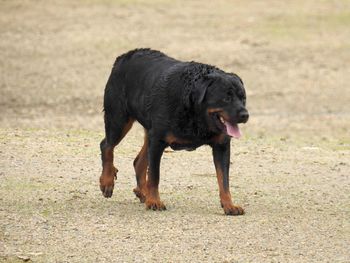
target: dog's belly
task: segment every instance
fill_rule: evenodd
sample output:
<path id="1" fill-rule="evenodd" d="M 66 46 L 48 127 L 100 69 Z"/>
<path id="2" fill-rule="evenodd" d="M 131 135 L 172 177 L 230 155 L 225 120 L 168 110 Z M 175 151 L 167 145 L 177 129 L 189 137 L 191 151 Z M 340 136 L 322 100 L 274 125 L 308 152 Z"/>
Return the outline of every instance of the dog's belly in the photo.
<path id="1" fill-rule="evenodd" d="M 202 145 L 200 144 L 201 145 L 197 144 L 183 144 L 173 143 L 169 145 L 173 150 L 182 150 L 193 151 L 200 146 Z"/>

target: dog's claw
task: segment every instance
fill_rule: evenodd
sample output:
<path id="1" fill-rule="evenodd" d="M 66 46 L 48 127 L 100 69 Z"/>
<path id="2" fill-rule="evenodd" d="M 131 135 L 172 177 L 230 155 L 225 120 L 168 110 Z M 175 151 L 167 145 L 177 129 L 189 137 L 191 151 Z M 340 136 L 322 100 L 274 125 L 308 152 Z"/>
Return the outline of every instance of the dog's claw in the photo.
<path id="1" fill-rule="evenodd" d="M 243 208 L 239 206 L 229 205 L 231 206 L 224 207 L 225 216 L 226 215 L 234 215 L 232 216 L 243 215 L 245 213 Z"/>
<path id="2" fill-rule="evenodd" d="M 114 186 L 100 186 L 100 188 L 104 197 L 107 198 L 112 198 L 110 197 L 114 194 L 113 193 Z"/>
<path id="3" fill-rule="evenodd" d="M 136 196 L 137 197 L 138 197 L 141 203 L 144 203 L 146 201 L 146 197 L 145 194 L 143 194 L 141 190 L 137 187 L 137 189 L 136 187 L 133 191 Z"/>
<path id="4" fill-rule="evenodd" d="M 158 201 L 146 201 L 146 209 L 156 211 L 162 211 L 166 210 L 166 206 L 162 203 L 164 202 Z"/>

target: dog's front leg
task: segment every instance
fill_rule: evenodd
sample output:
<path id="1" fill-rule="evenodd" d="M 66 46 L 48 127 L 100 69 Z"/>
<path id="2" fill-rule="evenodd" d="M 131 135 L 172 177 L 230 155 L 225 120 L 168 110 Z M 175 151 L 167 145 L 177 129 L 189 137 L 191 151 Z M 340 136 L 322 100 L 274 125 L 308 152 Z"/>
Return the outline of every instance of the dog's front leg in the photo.
<path id="1" fill-rule="evenodd" d="M 148 170 L 147 187 L 147 191 L 145 204 L 147 209 L 158 210 L 166 210 L 166 207 L 160 199 L 158 188 L 159 183 L 160 163 L 163 152 L 166 147 L 166 144 L 157 138 L 149 136 L 148 143 L 149 143 L 148 148 L 148 155 L 149 165 Z"/>
<path id="2" fill-rule="evenodd" d="M 223 208 L 226 215 L 240 215 L 244 214 L 244 210 L 239 206 L 235 206 L 232 201 L 229 186 L 229 176 L 230 154 L 230 140 L 226 140 L 223 144 L 216 144 L 212 145 L 214 162 L 216 170 L 218 184 L 219 186 L 219 190 L 221 205 Z"/>

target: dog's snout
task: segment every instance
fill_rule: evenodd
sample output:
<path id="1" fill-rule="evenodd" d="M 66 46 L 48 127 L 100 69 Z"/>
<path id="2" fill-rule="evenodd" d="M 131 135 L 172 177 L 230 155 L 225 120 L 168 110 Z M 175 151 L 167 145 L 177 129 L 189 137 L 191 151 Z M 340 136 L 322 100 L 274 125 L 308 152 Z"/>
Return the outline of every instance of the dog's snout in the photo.
<path id="1" fill-rule="evenodd" d="M 247 110 L 241 110 L 238 115 L 239 122 L 245 123 L 247 122 L 249 118 L 249 114 Z"/>

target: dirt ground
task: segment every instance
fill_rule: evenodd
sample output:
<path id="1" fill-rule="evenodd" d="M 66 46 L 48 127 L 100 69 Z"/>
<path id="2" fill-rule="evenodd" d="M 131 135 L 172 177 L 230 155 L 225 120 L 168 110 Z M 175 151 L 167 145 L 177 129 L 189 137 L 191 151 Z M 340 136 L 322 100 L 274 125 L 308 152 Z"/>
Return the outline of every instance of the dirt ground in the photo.
<path id="1" fill-rule="evenodd" d="M 283 262 L 350 262 L 350 0 L 271 1 L 176 1 L 160 0 L 12 1 L 1 0 L 0 8 L 0 262 Z M 209 146 L 193 152 L 166 152 L 162 159 L 160 193 L 169 210 L 162 212 L 147 211 L 132 193 L 135 183 L 132 162 L 143 142 L 143 129 L 137 124 L 116 149 L 116 162 L 119 172 L 113 197 L 107 200 L 101 195 L 98 184 L 101 168 L 98 144 L 103 137 L 102 99 L 104 86 L 116 56 L 136 47 L 152 47 L 179 59 L 205 62 L 239 74 L 244 81 L 247 90 L 250 121 L 242 127 L 244 138 L 232 141 L 231 172 L 231 189 L 236 203 L 245 207 L 246 215 L 237 217 L 225 217 L 220 206 L 214 167 Z"/>

